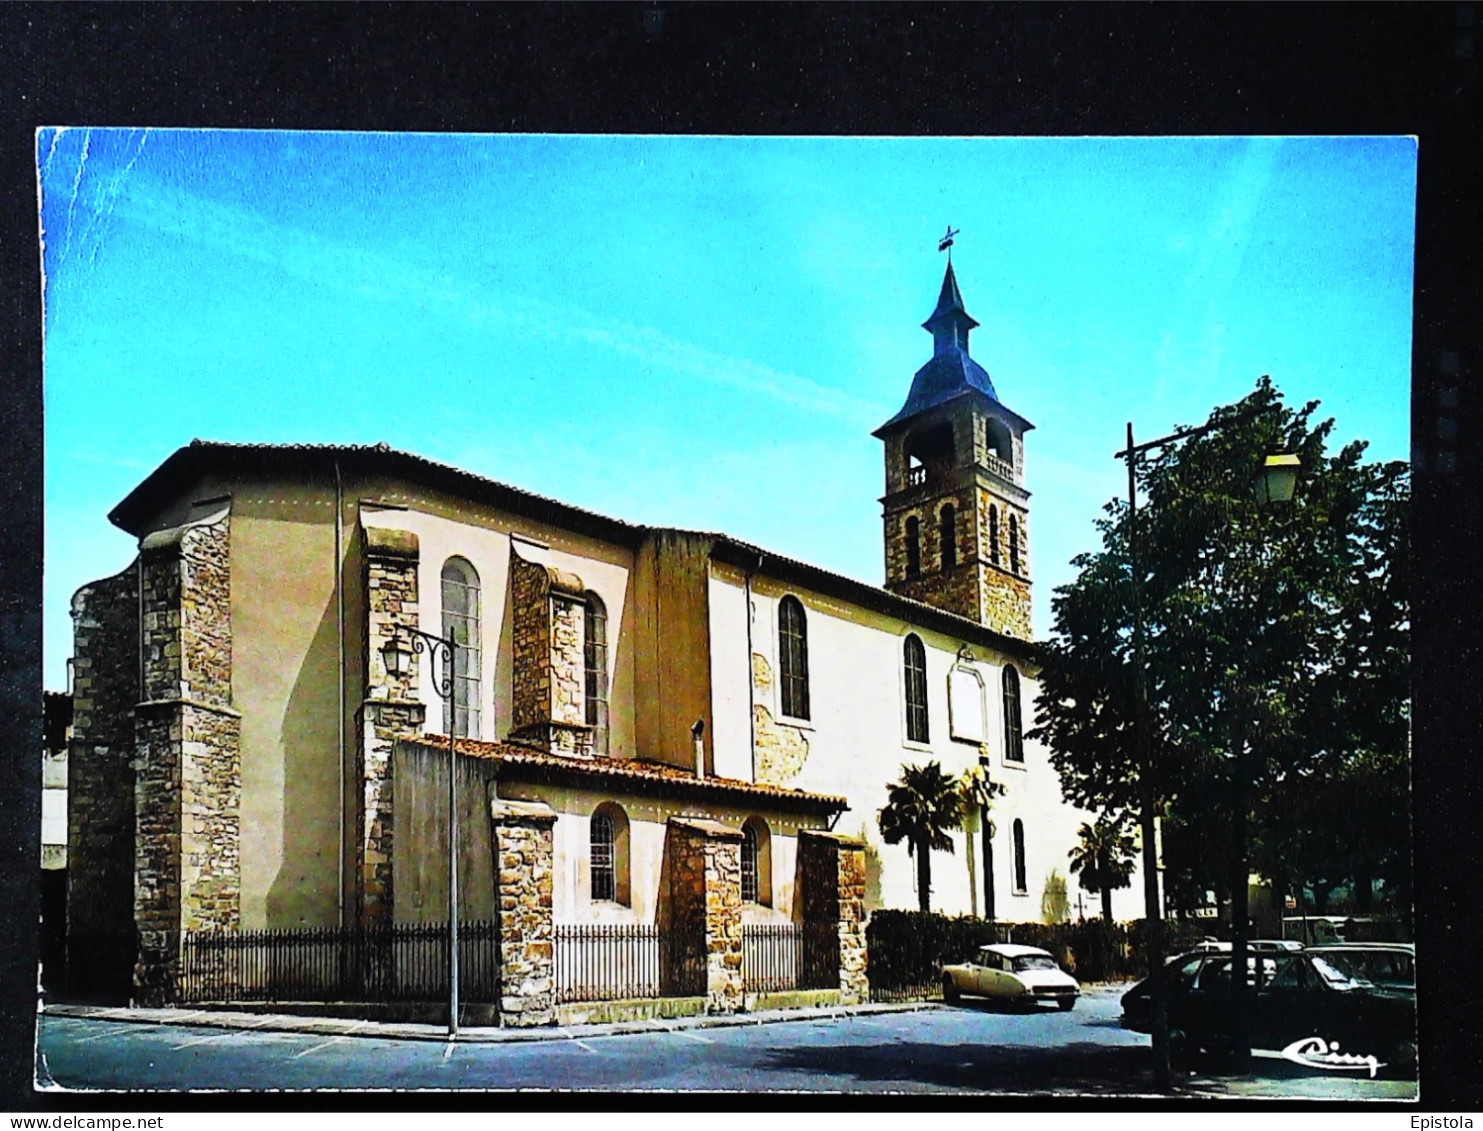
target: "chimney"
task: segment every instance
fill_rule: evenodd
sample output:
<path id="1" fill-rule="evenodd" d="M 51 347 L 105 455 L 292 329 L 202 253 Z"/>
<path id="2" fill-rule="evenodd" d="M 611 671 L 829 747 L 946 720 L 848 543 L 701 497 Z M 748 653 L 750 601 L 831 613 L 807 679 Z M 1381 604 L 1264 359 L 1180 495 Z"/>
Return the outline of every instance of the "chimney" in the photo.
<path id="1" fill-rule="evenodd" d="M 696 720 L 691 730 L 694 745 L 696 774 L 698 779 L 705 780 L 704 744 L 703 739 L 705 728 L 704 718 Z"/>

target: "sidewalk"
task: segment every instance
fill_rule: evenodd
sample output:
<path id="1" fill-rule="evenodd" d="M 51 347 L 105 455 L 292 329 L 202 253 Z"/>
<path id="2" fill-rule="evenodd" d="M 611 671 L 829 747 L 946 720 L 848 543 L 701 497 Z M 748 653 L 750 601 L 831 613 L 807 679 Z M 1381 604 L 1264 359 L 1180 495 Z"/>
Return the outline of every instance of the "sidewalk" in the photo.
<path id="1" fill-rule="evenodd" d="M 277 1013 L 210 1009 L 117 1007 L 73 1004 L 48 1004 L 43 1011 L 45 1015 L 117 1022 L 298 1033 L 327 1036 L 355 1036 L 393 1040 L 448 1042 L 447 1025 L 356 1020 Z M 760 1011 L 750 1013 L 528 1028 L 522 1029 L 485 1026 L 460 1028 L 457 1039 L 461 1043 L 498 1043 L 565 1040 L 701 1028 L 732 1027 L 799 1021 L 829 1020 L 849 1016 L 920 1011 L 937 1007 L 934 1002 L 907 1002 Z"/>

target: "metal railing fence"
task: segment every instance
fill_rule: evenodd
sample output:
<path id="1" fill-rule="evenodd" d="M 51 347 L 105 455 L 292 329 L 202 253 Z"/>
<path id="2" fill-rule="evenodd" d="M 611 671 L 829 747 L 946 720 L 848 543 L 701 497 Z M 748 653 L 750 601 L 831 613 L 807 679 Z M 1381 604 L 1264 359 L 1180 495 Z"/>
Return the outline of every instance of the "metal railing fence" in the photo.
<path id="1" fill-rule="evenodd" d="M 555 928 L 554 949 L 556 998 L 559 1003 L 659 997 L 661 993 L 665 958 L 668 950 L 658 925 L 650 924 L 557 924 Z"/>
<path id="2" fill-rule="evenodd" d="M 426 923 L 369 927 L 187 932 L 184 943 L 180 984 L 182 1001 L 438 1001 L 448 995 L 448 924 Z M 499 1001 L 498 925 L 490 920 L 459 924 L 459 970 L 461 999 L 474 1002 Z"/>

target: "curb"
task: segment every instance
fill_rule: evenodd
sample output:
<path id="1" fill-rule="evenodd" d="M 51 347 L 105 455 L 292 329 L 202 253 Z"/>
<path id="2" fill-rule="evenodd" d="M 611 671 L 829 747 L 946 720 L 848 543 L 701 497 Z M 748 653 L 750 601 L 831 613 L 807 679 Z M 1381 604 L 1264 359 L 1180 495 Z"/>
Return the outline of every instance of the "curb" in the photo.
<path id="1" fill-rule="evenodd" d="M 140 1025 L 182 1025 L 191 1027 L 266 1032 L 293 1032 L 317 1035 L 449 1043 L 446 1029 L 432 1025 L 233 1011 L 143 1008 L 56 1004 L 38 1010 L 38 1017 L 52 1016 Z M 852 1017 L 937 1009 L 936 1002 L 880 1003 L 667 1019 L 653 1019 L 570 1026 L 547 1026 L 525 1029 L 473 1027 L 460 1030 L 456 1043 L 510 1043 L 606 1037 L 699 1028 L 718 1028 L 811 1021 L 836 1021 Z"/>

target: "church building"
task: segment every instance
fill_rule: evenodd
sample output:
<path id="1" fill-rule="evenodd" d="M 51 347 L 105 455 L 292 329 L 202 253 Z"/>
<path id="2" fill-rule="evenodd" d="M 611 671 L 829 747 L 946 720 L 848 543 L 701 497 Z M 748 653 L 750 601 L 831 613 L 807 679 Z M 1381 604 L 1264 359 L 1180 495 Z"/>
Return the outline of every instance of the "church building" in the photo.
<path id="1" fill-rule="evenodd" d="M 1032 424 L 1007 406 L 969 349 L 970 317 L 950 262 L 926 328 L 934 344 L 899 410 L 873 433 L 884 444 L 883 587 L 864 583 L 723 534 L 633 525 L 389 447 L 193 442 L 175 452 L 113 509 L 109 520 L 139 540 L 135 562 L 75 594 L 75 705 L 69 789 L 69 936 L 77 943 L 134 933 L 138 949 L 116 973 L 140 1000 L 170 1000 L 188 933 L 437 922 L 448 918 L 449 764 L 456 774 L 459 914 L 472 921 L 506 918 L 530 896 L 553 926 L 658 924 L 677 914 L 692 859 L 706 883 L 733 883 L 742 925 L 837 920 L 844 951 L 872 909 L 917 907 L 917 871 L 905 844 L 885 845 L 876 818 L 904 765 L 936 762 L 954 778 L 973 771 L 1004 787 L 986 816 L 972 809 L 951 854 L 933 854 L 931 908 L 942 912 L 1038 922 L 1051 871 L 1064 876 L 1084 813 L 1065 803 L 1046 749 L 1027 739 L 1038 687 L 1031 657 L 1031 556 L 1025 441 Z M 1113 897 L 1118 917 L 1141 915 L 1137 881 Z M 863 965 L 839 981 L 843 992 L 862 993 Z"/>

